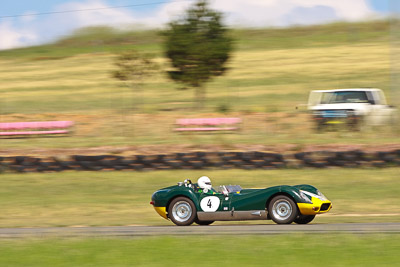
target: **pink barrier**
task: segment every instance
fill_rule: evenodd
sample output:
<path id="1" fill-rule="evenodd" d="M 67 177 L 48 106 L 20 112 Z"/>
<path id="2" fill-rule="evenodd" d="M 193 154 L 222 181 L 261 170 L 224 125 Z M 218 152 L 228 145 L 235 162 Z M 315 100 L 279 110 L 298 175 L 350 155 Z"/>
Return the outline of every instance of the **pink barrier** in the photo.
<path id="1" fill-rule="evenodd" d="M 178 119 L 176 122 L 177 125 L 186 127 L 187 128 L 175 128 L 175 131 L 229 131 L 236 130 L 239 128 L 237 127 L 220 127 L 218 126 L 225 125 L 233 125 L 241 123 L 243 121 L 239 118 L 194 118 L 192 119 Z M 211 127 L 187 127 L 188 126 L 213 126 Z"/>
<path id="2" fill-rule="evenodd" d="M 4 123 L 0 123 L 0 132 L 0 136 L 26 135 L 47 134 L 64 134 L 69 132 L 66 128 L 72 127 L 75 123 L 72 121 L 46 121 L 42 122 L 18 122 Z M 31 131 L 25 131 L 29 129 Z"/>
<path id="3" fill-rule="evenodd" d="M 24 131 L 6 132 L 0 132 L 0 136 L 4 136 L 21 135 L 29 135 L 46 134 L 65 134 L 69 132 L 68 130 L 55 130 L 51 131 Z"/>
<path id="4" fill-rule="evenodd" d="M 177 128 L 174 130 L 179 131 L 230 131 L 237 130 L 240 128 L 236 127 L 221 127 L 223 128 L 217 127 L 206 127 L 204 128 Z"/>
<path id="5" fill-rule="evenodd" d="M 241 119 L 239 118 L 195 118 L 193 119 L 178 119 L 177 122 L 178 125 L 186 126 L 191 125 L 208 125 L 215 126 L 225 124 L 234 124 L 241 123 Z"/>

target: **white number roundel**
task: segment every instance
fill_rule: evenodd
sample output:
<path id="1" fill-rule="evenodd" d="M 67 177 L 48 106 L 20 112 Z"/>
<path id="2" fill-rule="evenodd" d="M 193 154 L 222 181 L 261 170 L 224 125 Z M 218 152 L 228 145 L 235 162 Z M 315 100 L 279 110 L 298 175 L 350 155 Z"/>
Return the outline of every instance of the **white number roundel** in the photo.
<path id="1" fill-rule="evenodd" d="M 205 212 L 215 212 L 218 208 L 220 204 L 220 200 L 218 197 L 214 196 L 210 196 L 203 198 L 200 203 L 200 205 L 201 209 Z"/>

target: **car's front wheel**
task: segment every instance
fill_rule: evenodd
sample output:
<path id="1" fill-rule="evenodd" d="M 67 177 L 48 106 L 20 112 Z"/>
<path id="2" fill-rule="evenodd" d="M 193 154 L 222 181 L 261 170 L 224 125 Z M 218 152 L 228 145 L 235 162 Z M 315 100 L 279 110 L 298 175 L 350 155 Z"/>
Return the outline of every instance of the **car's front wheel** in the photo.
<path id="1" fill-rule="evenodd" d="M 194 203 L 189 199 L 185 197 L 176 197 L 170 204 L 168 210 L 168 215 L 172 222 L 177 225 L 180 226 L 184 226 L 191 225 L 194 221 L 196 217 L 196 209 Z"/>
<path id="2" fill-rule="evenodd" d="M 301 215 L 301 214 L 293 221 L 297 224 L 307 224 L 311 222 L 315 217 L 315 215 Z"/>
<path id="3" fill-rule="evenodd" d="M 271 201 L 268 206 L 268 211 L 271 218 L 275 223 L 280 224 L 289 224 L 293 222 L 296 218 L 298 216 L 298 212 L 297 207 L 294 201 L 290 198 L 284 195 L 279 195 L 274 197 Z"/>

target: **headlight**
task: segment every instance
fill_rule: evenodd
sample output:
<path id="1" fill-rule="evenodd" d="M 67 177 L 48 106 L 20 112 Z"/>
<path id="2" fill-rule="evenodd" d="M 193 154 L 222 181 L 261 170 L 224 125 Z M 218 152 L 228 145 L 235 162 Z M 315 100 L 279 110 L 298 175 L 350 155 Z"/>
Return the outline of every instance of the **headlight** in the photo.
<path id="1" fill-rule="evenodd" d="M 328 199 L 318 190 L 317 189 L 317 194 L 320 200 L 325 201 Z"/>
<path id="2" fill-rule="evenodd" d="M 308 196 L 307 198 L 307 195 L 303 192 L 305 191 L 300 190 L 300 197 L 306 201 L 306 202 L 311 203 L 312 203 L 312 202 Z"/>

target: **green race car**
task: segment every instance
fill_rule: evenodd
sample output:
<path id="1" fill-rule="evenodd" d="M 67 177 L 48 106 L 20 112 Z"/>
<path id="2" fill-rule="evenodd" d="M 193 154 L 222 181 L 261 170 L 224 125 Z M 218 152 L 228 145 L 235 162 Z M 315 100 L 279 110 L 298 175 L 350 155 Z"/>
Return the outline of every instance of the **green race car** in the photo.
<path id="1" fill-rule="evenodd" d="M 316 214 L 325 213 L 329 211 L 332 207 L 332 203 L 316 188 L 310 185 L 297 185 L 293 186 L 283 185 L 265 188 L 266 189 L 243 189 L 237 185 L 226 185 L 220 186 L 216 189 L 212 188 L 210 178 L 203 176 L 199 178 L 197 183 L 192 183 L 189 179 L 176 185 L 161 189 L 153 193 L 151 203 L 159 215 L 168 220 L 169 219 L 177 225 L 182 226 L 190 225 L 194 222 L 201 225 L 208 225 L 216 221 L 264 220 L 272 219 L 276 224 L 289 224 L 293 222 L 300 224 L 306 224 L 310 222 L 314 219 Z"/>

